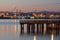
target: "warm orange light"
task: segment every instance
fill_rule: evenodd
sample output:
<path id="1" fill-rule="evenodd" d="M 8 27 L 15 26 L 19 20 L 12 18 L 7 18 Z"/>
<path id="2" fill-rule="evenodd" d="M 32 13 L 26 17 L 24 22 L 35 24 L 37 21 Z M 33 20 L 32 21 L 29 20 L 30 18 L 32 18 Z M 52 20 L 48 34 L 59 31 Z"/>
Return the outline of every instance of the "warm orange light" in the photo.
<path id="1" fill-rule="evenodd" d="M 52 32 L 51 39 L 52 40 L 54 40 L 54 36 Z"/>
<path id="2" fill-rule="evenodd" d="M 43 17 L 43 16 L 42 12 L 41 14 L 34 13 L 33 15 L 36 17 Z"/>
<path id="3" fill-rule="evenodd" d="M 15 24 L 13 28 L 14 32 L 16 32 L 16 26 Z"/>
<path id="4" fill-rule="evenodd" d="M 9 16 L 9 13 L 6 13 L 6 16 Z"/>
<path id="5" fill-rule="evenodd" d="M 50 17 L 54 17 L 54 14 L 51 14 Z"/>
<path id="6" fill-rule="evenodd" d="M 36 40 L 36 35 L 34 35 L 34 40 Z"/>

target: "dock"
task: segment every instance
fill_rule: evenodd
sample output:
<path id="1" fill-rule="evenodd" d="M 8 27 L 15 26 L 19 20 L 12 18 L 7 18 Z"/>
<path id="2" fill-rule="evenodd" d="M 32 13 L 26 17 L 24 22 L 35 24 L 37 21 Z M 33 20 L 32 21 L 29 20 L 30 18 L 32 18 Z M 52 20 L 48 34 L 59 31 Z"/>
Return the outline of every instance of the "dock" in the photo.
<path id="1" fill-rule="evenodd" d="M 27 32 L 25 33 L 48 33 L 54 31 L 56 33 L 60 33 L 59 30 L 60 32 L 60 19 L 20 19 L 20 23 L 21 27 L 20 26 L 21 30 L 21 33 L 24 33 L 25 29 L 24 31 L 25 27 L 24 24 L 28 25 L 26 26 L 26 30 Z"/>

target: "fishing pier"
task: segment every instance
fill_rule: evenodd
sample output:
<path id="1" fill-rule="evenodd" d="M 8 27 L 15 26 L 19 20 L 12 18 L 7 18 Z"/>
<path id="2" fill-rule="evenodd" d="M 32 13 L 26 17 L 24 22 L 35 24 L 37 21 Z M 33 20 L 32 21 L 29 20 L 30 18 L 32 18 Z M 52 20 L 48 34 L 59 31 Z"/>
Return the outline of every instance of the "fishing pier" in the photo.
<path id="1" fill-rule="evenodd" d="M 44 33 L 54 31 L 56 34 L 58 32 L 59 34 L 60 28 L 60 19 L 20 19 L 20 23 L 21 27 L 20 25 L 21 33 L 24 33 L 25 31 L 26 28 L 26 33 Z M 23 26 L 26 24 L 28 26 Z"/>

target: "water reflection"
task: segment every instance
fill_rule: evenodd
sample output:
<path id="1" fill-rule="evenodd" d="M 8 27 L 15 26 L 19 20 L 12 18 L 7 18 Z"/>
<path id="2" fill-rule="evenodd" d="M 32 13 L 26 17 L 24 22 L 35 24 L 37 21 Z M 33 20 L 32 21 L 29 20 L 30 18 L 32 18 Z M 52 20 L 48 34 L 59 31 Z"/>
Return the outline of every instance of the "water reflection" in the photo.
<path id="1" fill-rule="evenodd" d="M 0 26 L 0 31 L 6 31 L 4 32 L 12 31 L 16 32 L 17 30 L 15 29 L 17 29 L 16 25 L 13 25 L 9 27 L 8 25 L 4 26 L 6 25 L 2 26 Z"/>
<path id="2" fill-rule="evenodd" d="M 6 21 L 3 21 L 1 20 L 3 24 L 0 23 L 0 40 L 40 40 L 41 39 L 41 40 L 59 40 L 60 38 L 59 34 L 58 36 L 55 36 L 56 33 L 53 32 L 51 32 L 51 34 L 48 34 L 46 33 L 47 31 L 46 31 L 46 28 L 44 29 L 45 31 L 43 32 L 42 36 L 41 34 L 23 34 L 23 35 L 20 35 L 20 24 L 19 23 L 17 24 L 17 21 L 14 21 L 14 20 L 11 21 L 11 20 L 6 23 L 7 20 Z M 12 24 L 10 22 L 13 22 Z M 25 30 L 25 31 L 27 31 Z M 14 22 L 13 21 L 14 21 Z M 4 22 L 4 23 L 3 22 Z M 26 26 L 26 25 L 25 26 Z"/>
<path id="3" fill-rule="evenodd" d="M 54 34 L 52 32 L 51 36 L 51 40 L 54 40 Z"/>
<path id="4" fill-rule="evenodd" d="M 16 30 L 17 28 L 15 24 L 13 27 L 14 32 L 18 31 Z"/>
<path id="5" fill-rule="evenodd" d="M 34 40 L 36 40 L 36 35 L 34 35 Z"/>

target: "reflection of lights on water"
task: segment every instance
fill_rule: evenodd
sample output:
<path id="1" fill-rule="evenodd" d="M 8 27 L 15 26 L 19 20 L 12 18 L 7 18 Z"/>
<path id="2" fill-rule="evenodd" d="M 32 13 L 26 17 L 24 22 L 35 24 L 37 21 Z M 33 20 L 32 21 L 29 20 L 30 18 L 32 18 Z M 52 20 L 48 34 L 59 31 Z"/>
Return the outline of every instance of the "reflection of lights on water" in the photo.
<path id="1" fill-rule="evenodd" d="M 7 33 L 9 29 L 7 25 L 6 29 Z"/>
<path id="2" fill-rule="evenodd" d="M 13 28 L 14 30 L 15 33 L 17 31 L 17 27 L 16 24 L 15 24 Z M 17 20 L 13 20 L 16 21 L 13 23 L 17 23 L 16 22 Z"/>
<path id="3" fill-rule="evenodd" d="M 19 24 L 17 29 L 18 29 L 19 32 L 20 30 L 20 26 Z"/>
<path id="4" fill-rule="evenodd" d="M 34 35 L 34 40 L 36 40 L 36 35 Z"/>
<path id="5" fill-rule="evenodd" d="M 16 32 L 16 25 L 14 25 L 13 30 L 14 28 L 14 32 Z"/>
<path id="6" fill-rule="evenodd" d="M 54 24 L 52 24 L 53 26 L 54 29 Z"/>
<path id="7" fill-rule="evenodd" d="M 54 34 L 52 32 L 51 39 L 52 40 L 54 40 Z"/>
<path id="8" fill-rule="evenodd" d="M 46 24 L 44 24 L 44 36 L 46 33 Z"/>

